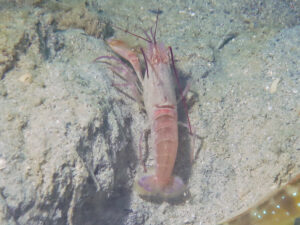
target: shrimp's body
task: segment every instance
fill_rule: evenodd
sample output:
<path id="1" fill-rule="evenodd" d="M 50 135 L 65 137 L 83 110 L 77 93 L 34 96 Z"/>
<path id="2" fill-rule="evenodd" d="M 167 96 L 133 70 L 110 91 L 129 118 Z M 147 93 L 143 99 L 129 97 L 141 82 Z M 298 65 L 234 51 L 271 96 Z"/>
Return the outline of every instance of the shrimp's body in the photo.
<path id="1" fill-rule="evenodd" d="M 139 194 L 145 196 L 158 196 L 166 198 L 170 198 L 175 197 L 181 194 L 185 188 L 185 186 L 181 178 L 172 176 L 172 174 L 176 158 L 178 145 L 177 103 L 172 69 L 175 70 L 175 67 L 171 68 L 174 63 L 172 56 L 171 48 L 165 48 L 163 44 L 156 43 L 155 34 L 151 32 L 146 38 L 138 36 L 148 42 L 148 47 L 145 49 L 141 49 L 145 62 L 145 69 L 144 76 L 142 76 L 141 67 L 137 54 L 129 49 L 123 41 L 110 39 L 109 38 L 108 43 L 112 50 L 130 63 L 132 67 L 129 66 L 116 57 L 112 56 L 101 56 L 96 60 L 105 58 L 114 59 L 109 62 L 112 65 L 111 69 L 127 81 L 121 86 L 127 86 L 131 88 L 131 96 L 141 103 L 143 101 L 147 115 L 149 119 L 151 132 L 151 144 L 155 152 L 156 164 L 154 174 L 144 176 L 137 180 L 136 184 L 136 188 Z M 117 60 L 118 64 L 112 64 Z"/>
<path id="2" fill-rule="evenodd" d="M 173 178 L 172 173 L 176 158 L 178 145 L 177 105 L 174 85 L 174 81 L 172 75 L 168 53 L 168 52 L 161 43 L 160 45 L 151 43 L 145 53 L 145 57 L 148 61 L 148 72 L 149 76 L 145 74 L 143 82 L 143 97 L 147 114 L 149 118 L 152 137 L 152 146 L 155 152 L 156 164 L 155 174 L 143 177 L 138 181 L 137 190 L 143 195 L 147 195 L 158 194 L 166 196 L 179 194 L 184 186 L 183 183 L 179 177 Z"/>
<path id="3" fill-rule="evenodd" d="M 275 192 L 267 198 L 266 198 L 255 206 L 251 208 L 243 213 L 225 222 L 221 222 L 220 225 L 299 225 L 300 209 L 300 174 L 293 179 L 293 180 L 283 187 Z"/>

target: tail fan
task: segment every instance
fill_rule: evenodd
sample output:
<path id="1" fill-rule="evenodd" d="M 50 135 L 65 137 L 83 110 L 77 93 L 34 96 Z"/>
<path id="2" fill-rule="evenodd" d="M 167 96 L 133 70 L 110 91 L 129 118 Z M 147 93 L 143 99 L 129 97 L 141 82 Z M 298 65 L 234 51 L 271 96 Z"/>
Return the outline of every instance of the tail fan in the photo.
<path id="1" fill-rule="evenodd" d="M 185 186 L 181 178 L 177 176 L 173 177 L 172 178 L 170 184 L 164 187 L 160 187 L 157 183 L 157 179 L 156 179 L 155 175 L 148 175 L 141 177 L 136 183 L 136 189 L 138 193 L 142 196 L 149 197 L 162 197 L 168 199 L 170 199 L 178 197 L 184 192 L 185 188 Z"/>

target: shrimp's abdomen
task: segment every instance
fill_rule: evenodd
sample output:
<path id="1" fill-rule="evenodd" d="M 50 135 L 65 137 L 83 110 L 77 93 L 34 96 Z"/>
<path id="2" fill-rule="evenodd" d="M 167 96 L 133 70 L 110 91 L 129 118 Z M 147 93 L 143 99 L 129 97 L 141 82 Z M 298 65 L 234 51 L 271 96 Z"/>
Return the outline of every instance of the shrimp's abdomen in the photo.
<path id="1" fill-rule="evenodd" d="M 178 145 L 178 133 L 177 116 L 177 112 L 173 109 L 166 108 L 162 108 L 155 111 L 155 115 L 154 119 L 153 128 L 152 128 L 154 136 L 153 138 L 156 157 L 156 169 L 155 174 L 157 178 L 157 182 L 160 187 L 163 188 L 168 185 L 171 181 L 172 172 L 173 170 L 176 158 Z"/>
<path id="2" fill-rule="evenodd" d="M 179 195 L 183 192 L 184 188 L 184 184 L 180 177 L 173 177 L 172 174 L 176 158 L 178 145 L 178 134 L 177 115 L 177 111 L 176 107 L 172 106 L 157 108 L 154 112 L 154 118 L 151 131 L 153 136 L 152 139 L 153 147 L 155 151 L 156 160 L 155 175 L 147 175 L 138 180 L 137 187 L 138 192 L 142 195 L 153 196 L 161 196 L 167 198 L 171 198 L 175 197 Z"/>

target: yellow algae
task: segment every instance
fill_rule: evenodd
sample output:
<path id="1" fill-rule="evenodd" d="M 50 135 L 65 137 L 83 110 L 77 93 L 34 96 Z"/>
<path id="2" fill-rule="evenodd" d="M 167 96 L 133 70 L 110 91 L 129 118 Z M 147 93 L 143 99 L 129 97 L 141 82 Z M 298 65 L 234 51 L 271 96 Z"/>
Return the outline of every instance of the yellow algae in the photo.
<path id="1" fill-rule="evenodd" d="M 254 206 L 240 214 L 230 219 L 225 222 L 222 222 L 218 225 L 283 225 L 294 225 L 294 221 L 300 216 L 300 173 L 295 178 L 286 185 L 272 193 L 264 199 Z"/>

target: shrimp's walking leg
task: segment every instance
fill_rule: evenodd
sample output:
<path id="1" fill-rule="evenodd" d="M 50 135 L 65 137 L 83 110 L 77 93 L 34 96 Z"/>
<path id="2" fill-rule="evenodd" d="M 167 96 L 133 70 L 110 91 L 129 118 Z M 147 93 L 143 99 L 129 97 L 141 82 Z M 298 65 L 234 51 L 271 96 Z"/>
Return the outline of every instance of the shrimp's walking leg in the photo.
<path id="1" fill-rule="evenodd" d="M 190 84 L 187 85 L 183 91 L 182 90 L 179 82 L 179 78 L 175 65 L 175 63 L 172 49 L 170 46 L 169 48 L 172 64 L 173 70 L 175 75 L 178 88 L 180 93 L 180 97 L 179 101 L 182 101 L 183 103 L 184 109 L 187 117 L 188 125 L 187 127 L 189 128 L 190 134 L 191 135 L 193 136 L 192 148 L 190 158 L 191 162 L 195 161 L 194 160 L 194 150 L 195 140 L 195 136 L 192 131 L 192 128 L 190 123 L 190 119 L 189 119 L 187 106 L 185 96 L 188 91 L 190 87 Z"/>
<path id="2" fill-rule="evenodd" d="M 182 99 L 184 108 L 187 118 L 190 134 L 192 135 L 192 130 L 189 117 L 188 115 L 188 111 L 186 102 L 185 97 L 182 93 L 183 93 L 182 89 L 180 85 L 179 78 L 175 65 L 175 62 L 173 54 L 172 48 L 170 45 L 169 48 L 170 54 L 171 58 L 170 56 L 172 63 L 172 65 L 176 80 L 179 91 L 181 96 L 180 98 Z"/>
<path id="3" fill-rule="evenodd" d="M 146 130 L 145 130 L 141 133 L 139 141 L 139 160 L 142 165 L 144 169 L 145 174 L 147 171 L 144 159 L 143 160 L 142 149 L 142 145 L 143 137 L 145 136 Z"/>
<path id="4" fill-rule="evenodd" d="M 188 82 L 183 91 L 182 92 L 182 93 L 178 101 L 177 102 L 178 105 L 182 100 L 183 102 L 183 98 L 186 98 L 186 96 L 190 89 L 191 84 L 192 83 Z"/>
<path id="5" fill-rule="evenodd" d="M 113 86 L 129 97 L 135 99 L 141 106 L 142 100 L 141 95 L 142 89 L 139 84 L 138 81 L 137 76 L 134 72 L 131 67 L 128 66 L 128 65 L 118 58 L 114 56 L 102 56 L 97 58 L 93 61 L 98 61 L 104 59 L 111 59 L 115 62 L 114 63 L 110 62 L 104 62 L 110 65 L 110 69 L 117 75 L 126 82 L 124 83 L 113 83 Z M 128 94 L 123 92 L 123 90 L 119 89 L 121 87 L 127 87 L 131 90 L 131 95 Z"/>
<path id="6" fill-rule="evenodd" d="M 196 134 L 192 132 L 189 134 L 192 136 L 192 147 L 190 153 L 190 162 L 193 163 L 195 159 L 195 142 Z M 190 128 L 188 124 L 180 122 L 181 121 L 176 122 L 181 126 L 188 129 Z M 192 127 L 191 130 L 192 131 Z"/>
<path id="7" fill-rule="evenodd" d="M 139 143 L 139 160 L 141 164 L 143 167 L 145 174 L 147 171 L 147 169 L 145 164 L 145 160 L 143 158 L 142 150 L 142 146 L 143 138 L 145 137 L 146 133 L 152 131 L 150 130 L 150 126 L 148 123 L 146 126 L 147 128 L 143 130 L 143 131 L 140 136 Z"/>
<path id="8" fill-rule="evenodd" d="M 192 136 L 192 146 L 190 154 L 190 162 L 193 163 L 194 163 L 195 159 L 197 159 L 199 153 L 202 148 L 204 142 L 203 142 L 206 137 L 204 136 L 200 136 L 193 132 L 192 133 L 193 134 L 189 134 Z M 185 123 L 178 121 L 178 125 L 183 127 L 187 129 L 189 129 L 189 125 Z M 196 152 L 195 149 L 196 151 L 196 146 L 195 144 L 196 138 L 201 140 L 200 148 L 199 146 Z M 193 131 L 193 127 L 192 130 Z"/>

